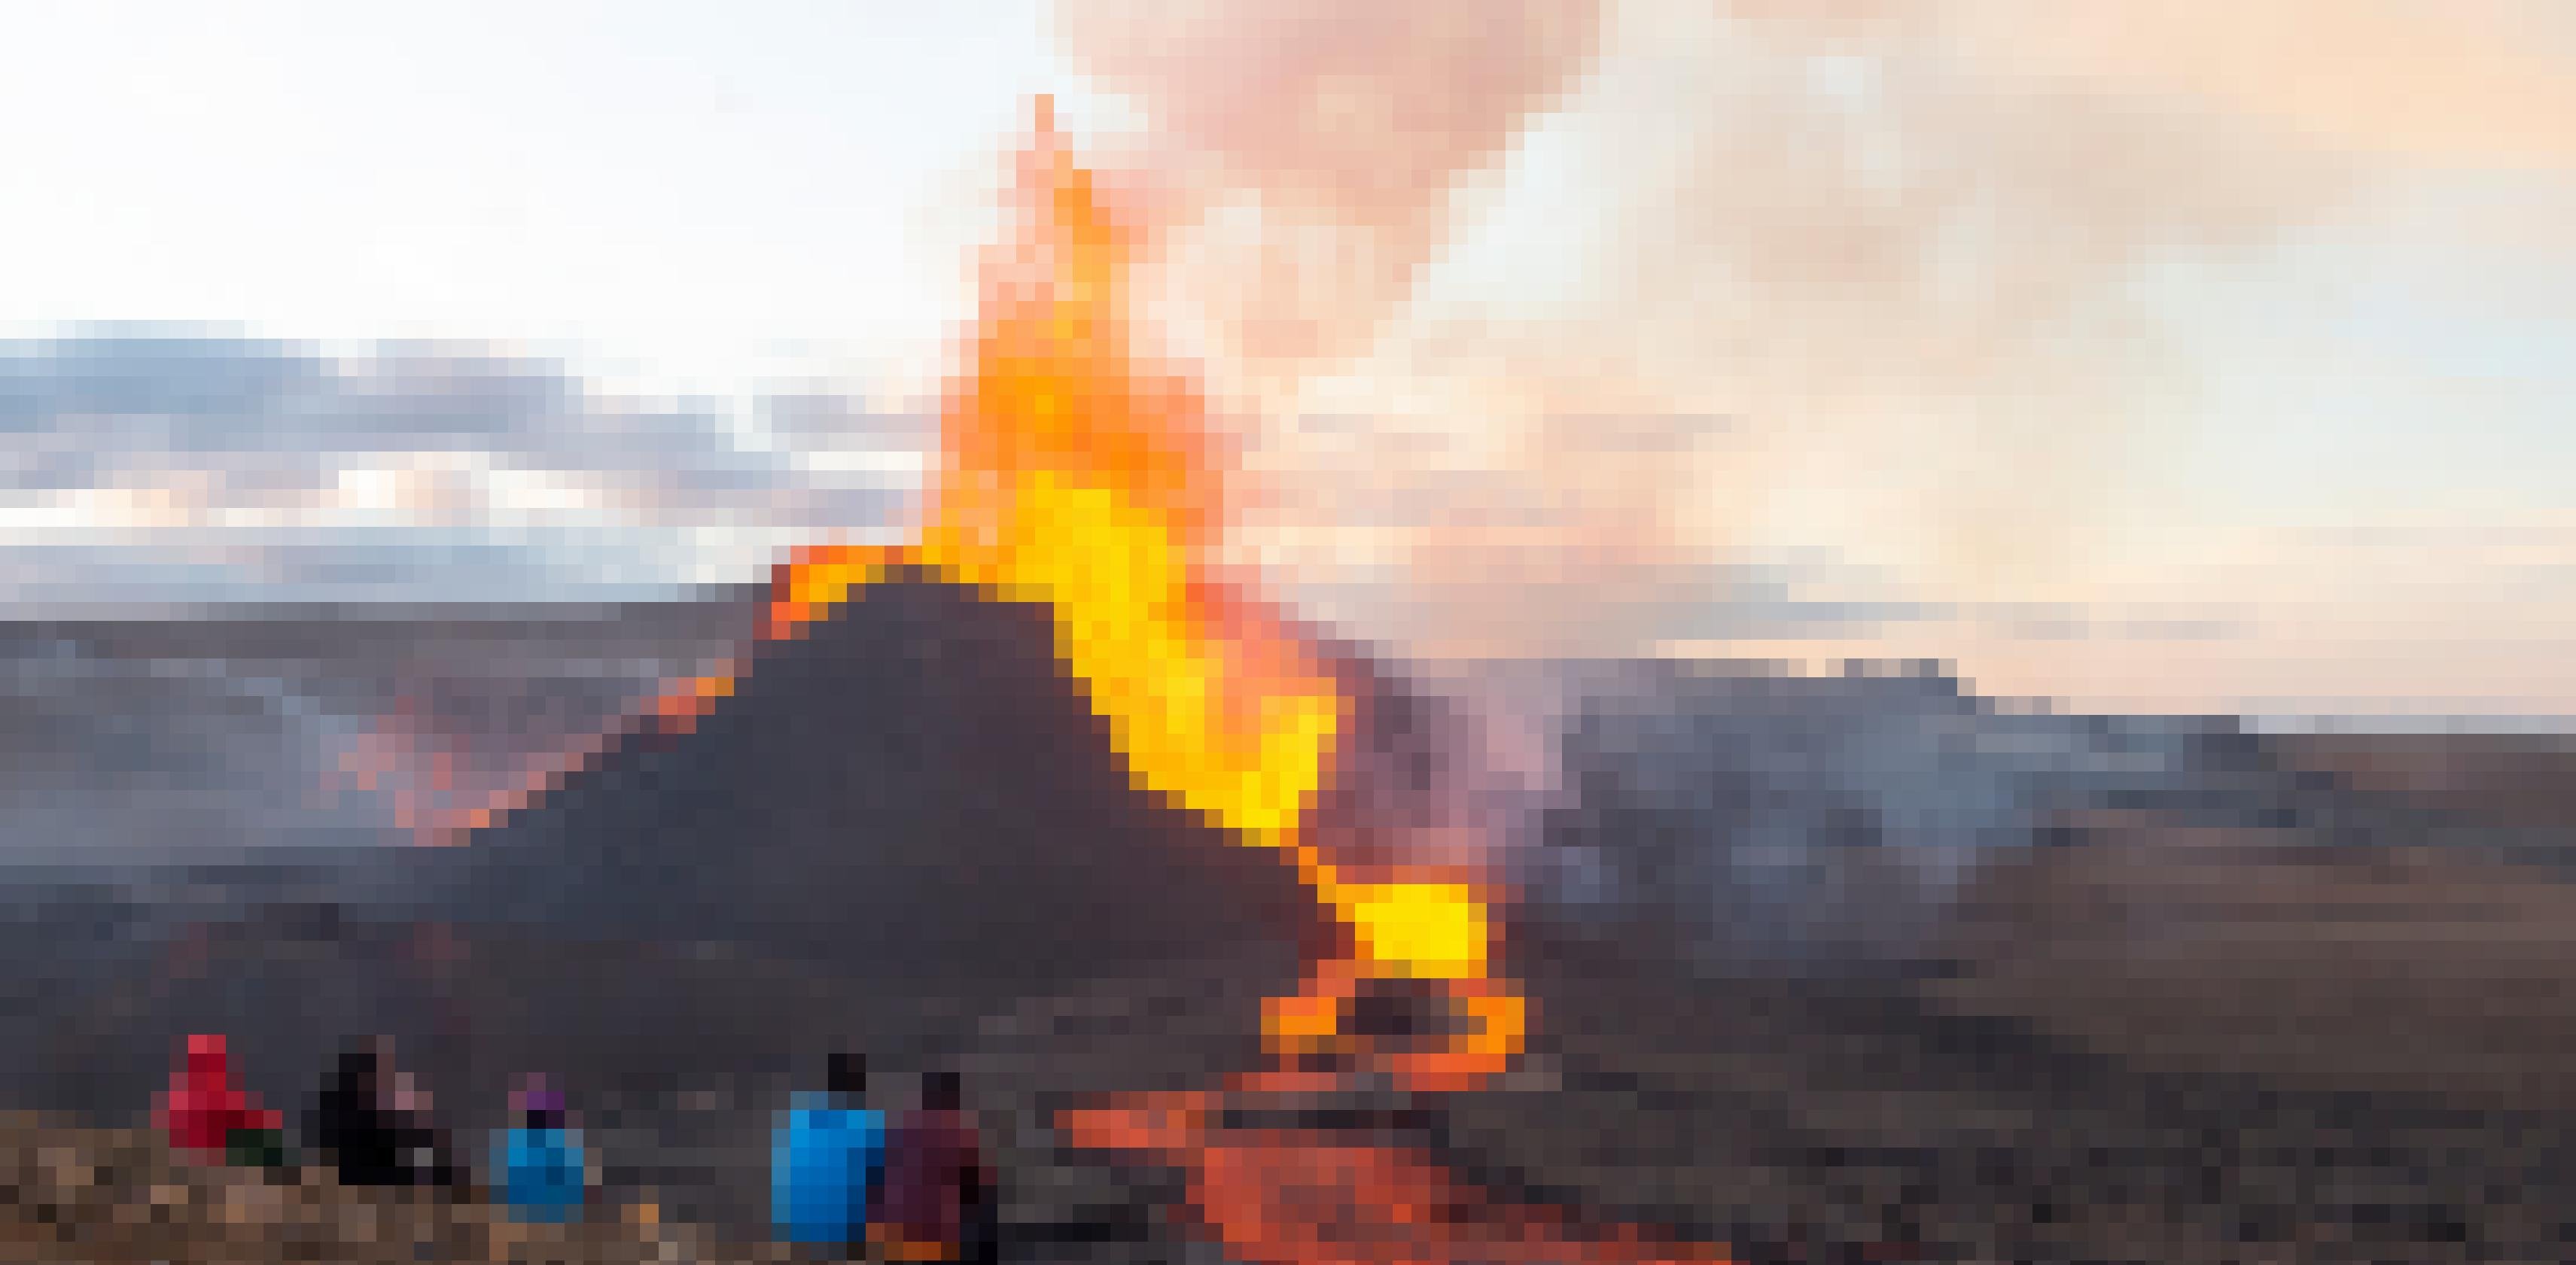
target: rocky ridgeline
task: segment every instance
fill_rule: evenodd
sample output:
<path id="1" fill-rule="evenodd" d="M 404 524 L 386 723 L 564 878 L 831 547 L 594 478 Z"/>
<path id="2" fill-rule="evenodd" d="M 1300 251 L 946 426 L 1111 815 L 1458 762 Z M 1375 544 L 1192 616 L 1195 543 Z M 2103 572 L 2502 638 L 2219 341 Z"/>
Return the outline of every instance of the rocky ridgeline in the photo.
<path id="1" fill-rule="evenodd" d="M 148 1131 L 76 1128 L 25 1114 L 0 1118 L 0 1261 L 132 1263 L 189 1262 L 510 1262 L 516 1265 L 585 1262 L 787 1261 L 795 1258 L 782 1245 L 734 1241 L 662 1218 L 651 1201 L 594 1206 L 585 1222 L 568 1226 L 521 1226 L 477 1198 L 344 1188 L 318 1167 L 272 1172 L 216 1165 L 177 1155 Z"/>

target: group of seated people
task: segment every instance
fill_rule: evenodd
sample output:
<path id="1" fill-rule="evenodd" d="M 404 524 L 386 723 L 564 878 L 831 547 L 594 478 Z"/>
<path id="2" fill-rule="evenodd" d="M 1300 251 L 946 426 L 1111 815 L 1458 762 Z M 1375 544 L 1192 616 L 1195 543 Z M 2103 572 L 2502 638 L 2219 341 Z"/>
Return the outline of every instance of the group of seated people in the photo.
<path id="1" fill-rule="evenodd" d="M 783 1240 L 812 1246 L 866 1250 L 893 1261 L 989 1261 L 995 1246 L 995 1184 L 954 1072 L 935 1071 L 924 1078 L 920 1105 L 890 1125 L 884 1112 L 866 1106 L 866 1069 L 860 1055 L 833 1054 L 823 1092 L 796 1094 L 774 1130 L 771 1182 L 773 1226 Z M 396 1065 L 391 1040 L 371 1036 L 341 1052 L 305 1123 L 311 1149 L 343 1185 L 435 1188 L 470 1196 L 476 1185 L 415 1079 Z M 295 1164 L 280 1113 L 262 1109 L 235 1084 L 225 1037 L 193 1035 L 170 1088 L 155 1105 L 156 1125 L 175 1149 L 205 1158 L 284 1171 Z M 581 1133 L 571 1125 L 563 1096 L 538 1077 L 527 1077 L 514 1095 L 512 1122 L 496 1139 L 487 1194 L 517 1220 L 568 1223 L 582 1217 L 593 1182 Z"/>

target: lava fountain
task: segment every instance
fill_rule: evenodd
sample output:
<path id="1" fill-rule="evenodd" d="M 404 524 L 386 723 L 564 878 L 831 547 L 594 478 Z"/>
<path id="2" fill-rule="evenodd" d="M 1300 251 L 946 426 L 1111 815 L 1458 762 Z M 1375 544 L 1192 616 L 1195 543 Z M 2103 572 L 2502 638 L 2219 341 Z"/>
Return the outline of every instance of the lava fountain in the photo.
<path id="1" fill-rule="evenodd" d="M 1350 704 L 1309 636 L 1218 574 L 1213 558 L 1227 521 L 1223 476 L 1202 399 L 1182 375 L 1149 372 L 1131 341 L 1127 282 L 1139 235 L 1104 203 L 1094 175 L 1075 161 L 1041 100 L 1035 138 L 1020 158 L 1020 234 L 982 277 L 982 312 L 942 410 L 942 448 L 921 540 L 901 547 L 809 547 L 781 566 L 762 636 L 789 639 L 891 568 L 913 568 L 1052 612 L 1060 659 L 1082 685 L 1138 785 L 1200 815 L 1244 845 L 1280 850 L 1348 933 L 1349 955 L 1316 965 L 1305 992 L 1266 1007 L 1265 1036 L 1279 1054 L 1370 1053 L 1344 1020 L 1370 980 L 1426 981 L 1447 989 L 1467 1018 L 1464 1038 L 1441 1050 L 1384 1052 L 1385 1069 L 1428 1087 L 1462 1087 L 1505 1067 L 1526 1030 L 1523 1000 L 1491 975 L 1490 885 L 1458 867 L 1339 863 L 1302 825 L 1331 770 Z M 693 682 L 664 701 L 659 713 L 684 724 L 731 689 L 719 674 Z"/>

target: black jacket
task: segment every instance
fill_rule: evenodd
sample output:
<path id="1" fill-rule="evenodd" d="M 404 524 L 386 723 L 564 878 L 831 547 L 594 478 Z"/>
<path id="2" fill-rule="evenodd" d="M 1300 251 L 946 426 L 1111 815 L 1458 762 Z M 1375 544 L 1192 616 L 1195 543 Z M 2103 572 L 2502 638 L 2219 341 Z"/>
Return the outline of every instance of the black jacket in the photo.
<path id="1" fill-rule="evenodd" d="M 322 1092 L 307 1121 L 313 1147 L 330 1163 L 343 1185 L 459 1187 L 466 1177 L 444 1132 L 422 1114 L 392 1110 L 384 1086 L 389 1072 L 371 1051 L 344 1055 L 331 1082 Z"/>

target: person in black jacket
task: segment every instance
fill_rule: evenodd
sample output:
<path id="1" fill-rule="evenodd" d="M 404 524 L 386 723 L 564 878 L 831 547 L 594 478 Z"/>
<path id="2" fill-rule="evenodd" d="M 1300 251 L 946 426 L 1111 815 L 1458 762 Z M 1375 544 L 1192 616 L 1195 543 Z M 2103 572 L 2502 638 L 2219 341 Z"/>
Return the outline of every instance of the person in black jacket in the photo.
<path id="1" fill-rule="evenodd" d="M 309 1129 L 314 1148 L 333 1167 L 341 1184 L 357 1186 L 422 1186 L 460 1189 L 466 1177 L 447 1139 L 430 1114 L 428 1096 L 413 1085 L 410 1075 L 394 1066 L 390 1039 L 379 1037 L 356 1042 L 343 1051 L 310 1116 Z"/>

